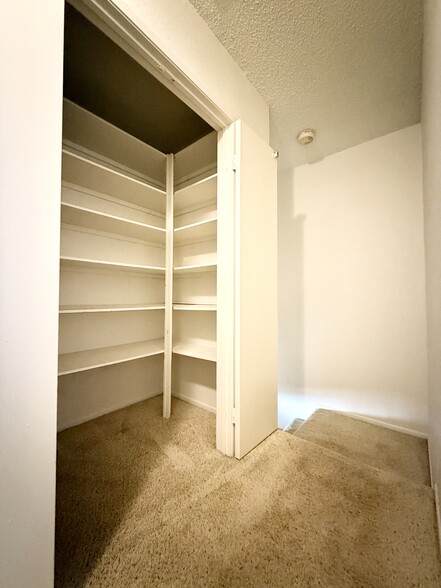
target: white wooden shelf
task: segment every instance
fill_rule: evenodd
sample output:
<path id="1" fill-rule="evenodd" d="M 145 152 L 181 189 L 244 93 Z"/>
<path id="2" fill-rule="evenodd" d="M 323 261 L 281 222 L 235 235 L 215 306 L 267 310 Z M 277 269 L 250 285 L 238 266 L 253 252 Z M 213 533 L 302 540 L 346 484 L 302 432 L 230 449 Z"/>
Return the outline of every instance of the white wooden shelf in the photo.
<path id="1" fill-rule="evenodd" d="M 175 213 L 201 205 L 206 202 L 215 200 L 217 195 L 217 173 L 210 176 L 191 185 L 176 191 L 174 195 L 174 209 Z"/>
<path id="2" fill-rule="evenodd" d="M 217 232 L 217 219 L 210 219 L 187 225 L 174 229 L 174 244 L 178 244 L 195 239 L 199 240 L 204 239 L 216 238 Z"/>
<path id="3" fill-rule="evenodd" d="M 98 260 L 78 258 L 74 257 L 60 256 L 61 267 L 66 267 L 98 269 L 120 270 L 125 271 L 140 272 L 158 275 L 165 275 L 165 268 L 161 267 L 122 263 Z"/>
<path id="4" fill-rule="evenodd" d="M 165 229 L 101 212 L 63 202 L 61 204 L 61 219 L 62 223 L 80 226 L 109 233 L 113 233 L 131 238 L 134 238 L 149 242 L 162 243 L 165 247 Z"/>
<path id="5" fill-rule="evenodd" d="M 173 305 L 173 310 L 180 311 L 205 311 L 216 312 L 217 308 L 216 304 L 190 304 L 178 303 Z"/>
<path id="6" fill-rule="evenodd" d="M 59 355 L 58 371 L 60 376 L 98 368 L 110 365 L 131 361 L 142 358 L 161 354 L 164 350 L 164 343 L 163 339 L 157 339 L 155 340 L 145 341 L 134 343 L 70 353 Z"/>
<path id="7" fill-rule="evenodd" d="M 173 342 L 172 349 L 173 353 L 185 356 L 204 360 L 212 362 L 217 362 L 217 357 L 216 344 L 214 343 L 210 345 L 202 345 L 198 343 L 195 343 L 190 340 L 175 339 Z"/>
<path id="8" fill-rule="evenodd" d="M 66 305 L 60 306 L 59 313 L 62 314 L 74 314 L 91 313 L 114 312 L 144 311 L 165 310 L 165 304 L 134 304 L 130 305 L 124 304 L 126 305 Z"/>
<path id="9" fill-rule="evenodd" d="M 216 271 L 217 264 L 195 264 L 197 265 L 183 266 L 179 266 L 174 268 L 174 272 L 179 275 L 179 274 L 183 275 L 188 274 L 205 272 Z"/>
<path id="10" fill-rule="evenodd" d="M 83 153 L 76 152 L 73 148 L 63 147 L 63 180 L 77 185 L 82 186 L 137 205 L 147 209 L 165 213 L 165 191 L 150 185 L 127 172 L 94 160 Z"/>

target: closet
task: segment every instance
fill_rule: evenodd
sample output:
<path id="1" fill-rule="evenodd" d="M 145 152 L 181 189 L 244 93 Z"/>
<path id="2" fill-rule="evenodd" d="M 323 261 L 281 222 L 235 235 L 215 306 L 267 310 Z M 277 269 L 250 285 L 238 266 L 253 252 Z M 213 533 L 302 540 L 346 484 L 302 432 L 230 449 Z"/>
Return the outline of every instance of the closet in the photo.
<path id="1" fill-rule="evenodd" d="M 277 427 L 276 328 L 276 164 L 273 151 L 240 120 L 217 132 L 88 20 L 67 3 L 65 41 L 65 85 L 62 162 L 59 339 L 58 427 L 59 431 L 162 393 L 164 418 L 172 416 L 174 396 L 216 414 L 216 446 L 224 453 L 241 458 Z"/>
<path id="2" fill-rule="evenodd" d="M 214 412 L 216 404 L 216 244 L 217 215 L 216 132 L 210 134 L 175 155 L 165 155 L 75 104 L 64 99 L 64 114 L 61 218 L 59 376 L 59 429 L 65 428 L 163 392 L 165 385 L 164 416 L 170 416 L 170 393 Z"/>

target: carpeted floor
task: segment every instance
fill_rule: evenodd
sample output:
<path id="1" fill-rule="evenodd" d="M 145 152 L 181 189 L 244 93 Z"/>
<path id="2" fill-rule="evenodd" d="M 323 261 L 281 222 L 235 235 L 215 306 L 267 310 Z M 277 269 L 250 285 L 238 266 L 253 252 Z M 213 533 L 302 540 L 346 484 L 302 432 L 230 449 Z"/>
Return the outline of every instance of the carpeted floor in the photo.
<path id="1" fill-rule="evenodd" d="M 338 413 L 329 410 L 319 409 L 295 432 L 296 437 L 312 442 L 346 457 L 353 459 L 362 464 L 378 468 L 398 474 L 422 484 L 430 485 L 430 479 L 427 440 L 398 432 Z"/>
<path id="2" fill-rule="evenodd" d="M 278 430 L 240 462 L 222 456 L 213 448 L 215 432 L 214 415 L 175 400 L 173 416 L 168 422 L 161 418 L 161 396 L 63 432 L 59 435 L 57 509 L 56 587 L 142 588 L 160 586 L 181 588 L 187 586 L 371 588 L 440 587 L 441 575 L 432 489 L 394 474 L 359 464 L 313 443 Z"/>

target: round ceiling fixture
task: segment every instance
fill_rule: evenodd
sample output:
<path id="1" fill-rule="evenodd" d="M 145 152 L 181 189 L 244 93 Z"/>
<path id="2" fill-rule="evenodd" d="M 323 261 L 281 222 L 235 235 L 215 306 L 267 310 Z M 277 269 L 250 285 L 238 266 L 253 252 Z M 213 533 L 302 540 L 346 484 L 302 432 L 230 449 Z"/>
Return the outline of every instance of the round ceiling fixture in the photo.
<path id="1" fill-rule="evenodd" d="M 315 137 L 315 132 L 311 129 L 305 129 L 298 134 L 297 139 L 298 143 L 302 145 L 307 145 L 311 143 L 314 139 Z"/>

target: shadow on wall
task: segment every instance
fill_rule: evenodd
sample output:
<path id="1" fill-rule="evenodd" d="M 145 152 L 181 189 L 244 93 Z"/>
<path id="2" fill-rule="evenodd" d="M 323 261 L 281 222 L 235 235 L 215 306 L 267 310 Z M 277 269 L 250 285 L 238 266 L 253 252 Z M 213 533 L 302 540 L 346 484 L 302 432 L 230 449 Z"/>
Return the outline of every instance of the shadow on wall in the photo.
<path id="1" fill-rule="evenodd" d="M 306 215 L 296 215 L 295 210 L 294 178 L 295 170 L 291 169 L 279 175 L 278 182 L 278 255 L 279 357 L 279 395 L 278 399 L 279 413 L 279 427 L 283 428 L 287 426 L 292 418 L 298 415 L 303 404 L 304 376 L 304 224 L 306 220 Z"/>

